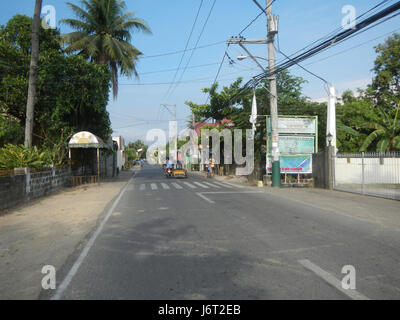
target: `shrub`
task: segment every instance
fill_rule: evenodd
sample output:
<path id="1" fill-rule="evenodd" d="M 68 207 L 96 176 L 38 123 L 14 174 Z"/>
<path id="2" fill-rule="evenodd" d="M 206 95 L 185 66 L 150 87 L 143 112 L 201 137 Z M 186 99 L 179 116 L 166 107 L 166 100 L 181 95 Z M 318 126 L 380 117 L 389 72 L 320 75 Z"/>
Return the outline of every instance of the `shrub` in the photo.
<path id="1" fill-rule="evenodd" d="M 27 167 L 39 169 L 46 165 L 45 157 L 45 153 L 38 150 L 36 146 L 32 148 L 27 148 L 22 145 L 17 145 L 7 144 L 4 148 L 0 149 L 0 170 L 8 170 L 16 168 L 22 168 Z"/>

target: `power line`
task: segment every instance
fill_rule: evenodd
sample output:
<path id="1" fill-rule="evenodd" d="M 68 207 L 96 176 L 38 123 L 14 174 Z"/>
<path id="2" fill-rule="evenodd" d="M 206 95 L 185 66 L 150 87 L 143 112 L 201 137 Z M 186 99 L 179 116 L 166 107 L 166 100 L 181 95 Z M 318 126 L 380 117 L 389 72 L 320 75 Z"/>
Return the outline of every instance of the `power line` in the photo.
<path id="1" fill-rule="evenodd" d="M 160 73 L 174 71 L 179 70 L 178 68 L 174 68 L 172 69 L 167 69 L 155 71 L 152 71 L 143 73 L 139 73 L 139 75 L 145 75 L 149 74 Z M 217 61 L 216 63 L 212 63 L 199 65 L 196 65 L 188 67 L 188 69 L 190 69 L 204 67 L 216 65 L 220 64 Z"/>
<path id="2" fill-rule="evenodd" d="M 222 59 L 216 75 L 214 79 L 213 85 L 212 83 L 210 90 L 213 86 L 214 86 L 220 73 L 222 67 L 226 56 L 227 56 L 227 51 L 229 47 L 229 44 L 228 44 L 226 49 L 223 55 L 223 58 Z M 210 97 L 210 92 L 209 92 L 206 100 L 204 104 L 208 104 L 207 103 Z"/>
<path id="3" fill-rule="evenodd" d="M 291 57 L 309 48 L 317 43 L 325 40 L 331 37 L 335 34 L 343 30 L 343 26 L 338 28 L 330 32 L 324 36 L 314 41 L 303 48 L 298 50 L 295 52 L 289 55 L 289 57 Z M 384 0 L 379 3 L 359 16 L 354 20 L 351 21 L 351 23 L 355 23 L 356 21 L 369 14 L 370 13 L 371 14 L 384 4 L 392 1 L 394 0 Z"/>
<path id="4" fill-rule="evenodd" d="M 198 48 L 190 48 L 186 50 L 182 50 L 164 53 L 153 55 L 145 56 L 141 56 L 140 59 L 154 58 L 167 56 L 170 55 L 175 55 L 187 51 L 185 52 L 192 51 L 198 49 L 208 48 L 209 47 L 219 45 L 227 42 L 224 39 L 223 41 L 219 41 L 214 43 L 208 44 L 201 46 L 196 47 Z"/>
<path id="5" fill-rule="evenodd" d="M 318 60 L 314 61 L 310 63 L 306 64 L 306 66 L 314 64 L 328 59 L 344 53 L 360 47 L 364 45 L 372 42 L 377 40 L 381 38 L 392 34 L 395 32 L 400 31 L 400 28 L 399 28 L 384 34 L 380 36 L 375 38 L 361 43 L 357 45 L 346 49 Z"/>
<path id="6" fill-rule="evenodd" d="M 203 4 L 203 0 L 201 0 L 194 22 L 193 22 L 191 30 L 185 46 L 185 48 L 182 55 L 177 69 L 175 73 L 173 78 L 172 83 L 174 83 L 177 75 L 178 73 L 184 57 L 186 53 L 192 35 L 196 24 L 201 10 Z M 164 98 L 167 96 L 171 89 L 172 85 L 173 84 L 171 84 L 164 96 Z"/>
<path id="7" fill-rule="evenodd" d="M 333 36 L 322 43 L 315 46 L 303 53 L 277 66 L 274 72 L 265 72 L 254 77 L 243 86 L 236 95 L 231 98 L 231 100 L 241 95 L 242 93 L 254 88 L 262 81 L 264 81 L 268 78 L 286 69 L 319 53 L 344 41 L 349 38 L 361 33 L 363 29 L 368 28 L 367 30 L 381 23 L 382 22 L 374 23 L 388 16 L 394 12 L 400 10 L 400 0 L 394 4 L 365 19 L 359 23 L 357 23 L 355 29 L 351 29 L 343 31 Z M 383 20 L 386 21 L 393 18 L 399 14 L 399 12 Z"/>
<path id="8" fill-rule="evenodd" d="M 204 32 L 210 18 L 213 10 L 216 3 L 216 0 L 214 0 L 207 17 L 204 23 L 201 31 L 199 35 L 194 48 L 195 48 L 191 53 L 191 54 L 185 66 L 177 83 L 169 95 L 170 97 L 174 91 L 178 85 L 178 84 L 182 79 L 194 54 L 194 53 L 196 50 L 199 42 Z"/>
<path id="9" fill-rule="evenodd" d="M 380 20 L 386 17 L 396 11 L 400 10 L 400 0 L 397 3 L 387 8 L 382 10 L 374 15 L 356 24 L 356 27 L 353 29 L 349 29 L 341 32 L 335 35 L 321 43 L 315 46 L 303 53 L 290 60 L 284 62 L 277 66 L 275 71 L 272 73 L 268 72 L 268 75 L 264 74 L 264 77 L 268 77 L 290 67 L 315 55 L 346 40 L 350 38 L 363 32 L 363 29 L 368 28 L 367 30 L 383 22 L 382 21 L 378 22 Z M 398 13 L 393 15 L 383 20 L 386 21 L 393 18 L 398 15 Z"/>
<path id="10" fill-rule="evenodd" d="M 265 13 L 266 13 L 266 11 L 269 7 L 271 5 L 277 0 L 273 0 L 270 5 L 268 6 L 264 9 L 262 9 L 262 12 L 257 15 L 245 28 L 240 31 L 239 36 L 241 36 L 243 32 L 249 28 L 256 20 L 258 20 L 259 17 Z"/>

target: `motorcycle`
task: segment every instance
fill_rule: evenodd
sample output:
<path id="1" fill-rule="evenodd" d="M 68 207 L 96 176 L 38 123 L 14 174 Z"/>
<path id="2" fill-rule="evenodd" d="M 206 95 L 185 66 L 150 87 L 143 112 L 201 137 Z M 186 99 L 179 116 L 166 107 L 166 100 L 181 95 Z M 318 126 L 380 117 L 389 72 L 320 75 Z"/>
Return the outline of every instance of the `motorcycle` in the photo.
<path id="1" fill-rule="evenodd" d="M 164 172 L 165 172 L 166 179 L 167 178 L 171 178 L 173 174 L 173 169 L 171 168 L 166 168 Z"/>

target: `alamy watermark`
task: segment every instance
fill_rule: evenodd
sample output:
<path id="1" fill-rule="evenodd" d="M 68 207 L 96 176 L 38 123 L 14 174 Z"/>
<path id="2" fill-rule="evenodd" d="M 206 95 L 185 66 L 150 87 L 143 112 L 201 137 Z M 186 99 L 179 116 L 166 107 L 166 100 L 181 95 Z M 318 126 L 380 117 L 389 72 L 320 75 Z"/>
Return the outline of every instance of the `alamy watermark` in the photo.
<path id="1" fill-rule="evenodd" d="M 182 157 L 189 156 L 192 164 L 198 164 L 202 165 L 211 163 L 216 164 L 221 164 L 221 154 L 223 154 L 223 164 L 230 164 L 234 163 L 241 166 L 236 169 L 236 175 L 250 175 L 254 169 L 254 139 L 251 128 L 246 130 L 236 129 L 232 130 L 228 129 L 224 129 L 220 131 L 216 129 L 205 129 L 201 130 L 201 137 L 199 138 L 197 132 L 192 129 L 185 129 L 177 134 L 177 121 L 170 121 L 168 138 L 169 148 L 169 155 L 166 154 L 165 147 L 167 143 L 167 135 L 165 131 L 161 129 L 153 129 L 147 132 L 146 140 L 155 142 L 147 149 L 147 159 L 150 164 L 164 163 L 167 158 L 176 163 L 178 154 Z M 180 140 L 188 140 L 185 144 L 178 149 L 177 146 L 178 136 Z M 223 148 L 220 147 L 223 143 Z"/>
<path id="2" fill-rule="evenodd" d="M 344 265 L 341 271 L 342 274 L 346 274 L 343 278 L 341 284 L 343 289 L 347 290 L 350 289 L 355 290 L 356 288 L 356 270 L 354 266 L 350 265 Z"/>
<path id="3" fill-rule="evenodd" d="M 45 275 L 42 279 L 41 284 L 43 289 L 46 290 L 50 290 L 48 289 L 55 290 L 56 288 L 56 270 L 54 266 L 50 265 L 46 265 L 42 267 L 41 273 Z"/>
<path id="4" fill-rule="evenodd" d="M 351 29 L 355 29 L 356 27 L 356 9 L 354 6 L 350 5 L 346 5 L 342 7 L 342 14 L 345 15 L 342 19 L 341 24 L 343 29 L 346 30 Z"/>
<path id="5" fill-rule="evenodd" d="M 56 23 L 57 25 L 56 16 L 56 10 L 54 6 L 50 5 L 47 5 L 42 8 L 41 14 L 45 16 L 42 17 L 42 27 L 45 29 L 56 29 Z"/>

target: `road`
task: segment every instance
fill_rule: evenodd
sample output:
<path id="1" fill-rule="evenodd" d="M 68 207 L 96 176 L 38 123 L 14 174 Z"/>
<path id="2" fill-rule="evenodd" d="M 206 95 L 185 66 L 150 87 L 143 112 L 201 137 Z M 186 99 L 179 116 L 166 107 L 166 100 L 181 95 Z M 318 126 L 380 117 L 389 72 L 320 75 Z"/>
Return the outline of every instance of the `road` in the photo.
<path id="1" fill-rule="evenodd" d="M 191 176 L 185 180 L 170 180 L 163 176 L 160 167 L 146 165 L 130 182 L 120 198 L 88 242 L 60 272 L 64 280 L 53 298 L 58 299 L 400 299 L 400 234 L 398 229 L 383 227 L 379 225 L 266 193 L 263 189 L 223 183 L 197 176 Z M 341 281 L 345 275 L 341 269 L 346 265 L 354 266 L 356 273 L 356 289 L 343 289 Z"/>

